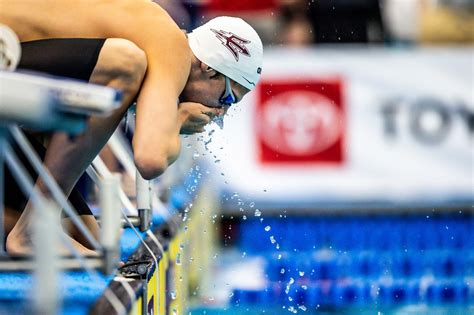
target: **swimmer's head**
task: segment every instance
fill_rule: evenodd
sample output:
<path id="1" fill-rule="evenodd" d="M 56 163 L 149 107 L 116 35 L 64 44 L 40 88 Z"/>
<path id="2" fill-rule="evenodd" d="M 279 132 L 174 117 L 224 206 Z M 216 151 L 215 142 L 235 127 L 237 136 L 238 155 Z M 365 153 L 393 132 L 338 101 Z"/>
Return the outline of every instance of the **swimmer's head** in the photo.
<path id="1" fill-rule="evenodd" d="M 191 50 L 198 59 L 213 69 L 241 85 L 251 91 L 256 85 L 261 76 L 263 56 L 263 47 L 261 39 L 255 30 L 246 22 L 240 18 L 223 16 L 215 18 L 195 29 L 188 35 L 188 39 Z"/>

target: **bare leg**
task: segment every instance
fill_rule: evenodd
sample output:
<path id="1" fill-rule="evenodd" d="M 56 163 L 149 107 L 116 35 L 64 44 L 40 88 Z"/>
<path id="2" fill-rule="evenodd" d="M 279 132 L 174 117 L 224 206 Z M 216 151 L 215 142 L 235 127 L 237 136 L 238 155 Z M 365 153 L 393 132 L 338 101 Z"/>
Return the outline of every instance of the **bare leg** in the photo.
<path id="1" fill-rule="evenodd" d="M 143 52 L 137 46 L 130 42 L 122 39 L 108 39 L 101 50 L 97 64 L 92 74 L 90 82 L 123 90 L 124 95 L 121 107 L 106 117 L 90 117 L 86 130 L 79 136 L 72 140 L 64 133 L 59 132 L 54 134 L 47 149 L 44 163 L 65 193 L 69 194 L 78 179 L 106 143 L 139 91 L 146 69 L 146 58 Z M 10 254 L 30 252 L 31 237 L 29 233 L 31 221 L 32 208 L 30 201 L 7 238 L 6 248 Z M 98 226 L 93 216 L 80 216 L 97 239 L 98 237 Z M 70 228 L 71 236 L 80 242 L 84 239 L 75 228 Z M 36 184 L 48 196 L 48 192 L 42 181 L 38 180 Z M 78 246 L 80 250 L 86 251 L 86 247 Z M 91 246 L 86 241 L 83 246 Z"/>

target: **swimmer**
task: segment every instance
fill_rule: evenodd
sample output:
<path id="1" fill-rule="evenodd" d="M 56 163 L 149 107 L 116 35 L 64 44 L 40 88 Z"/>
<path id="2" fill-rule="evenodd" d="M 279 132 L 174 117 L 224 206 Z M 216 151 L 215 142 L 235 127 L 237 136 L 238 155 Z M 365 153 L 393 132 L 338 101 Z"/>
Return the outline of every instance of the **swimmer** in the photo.
<path id="1" fill-rule="evenodd" d="M 136 98 L 137 104 L 136 130 L 133 139 L 134 160 L 137 168 L 144 178 L 151 179 L 160 175 L 178 156 L 180 148 L 179 134 L 190 134 L 203 131 L 204 126 L 217 116 L 222 116 L 231 104 L 239 102 L 257 83 L 260 77 L 262 60 L 262 44 L 258 35 L 247 23 L 237 18 L 219 17 L 196 29 L 186 36 L 161 7 L 154 3 L 139 0 L 95 1 L 93 5 L 88 1 L 9 1 L 1 0 L 0 22 L 13 29 L 25 46 L 46 44 L 45 38 L 62 38 L 67 45 L 73 47 L 84 38 L 82 44 L 91 46 L 90 51 L 77 48 L 76 52 L 89 51 L 84 58 L 96 56 L 85 62 L 84 78 L 90 82 L 118 88 L 124 90 L 124 99 L 121 107 L 108 117 L 90 117 L 85 133 L 72 140 L 62 133 L 52 134 L 45 152 L 44 163 L 65 193 L 69 195 L 80 176 L 107 141 L 129 106 Z M 10 253 L 29 253 L 31 240 L 28 232 L 31 214 L 31 206 L 27 205 L 8 236 L 6 246 Z M 88 212 L 80 216 L 94 235 L 98 236 L 97 223 Z M 51 58 L 46 68 L 55 68 L 54 64 L 73 57 L 67 53 Z M 74 237 L 86 251 L 91 245 L 73 233 Z M 47 193 L 42 182 L 37 180 L 38 188 Z M 35 68 L 33 63 L 23 68 Z M 68 51 L 59 47 L 56 51 Z"/>

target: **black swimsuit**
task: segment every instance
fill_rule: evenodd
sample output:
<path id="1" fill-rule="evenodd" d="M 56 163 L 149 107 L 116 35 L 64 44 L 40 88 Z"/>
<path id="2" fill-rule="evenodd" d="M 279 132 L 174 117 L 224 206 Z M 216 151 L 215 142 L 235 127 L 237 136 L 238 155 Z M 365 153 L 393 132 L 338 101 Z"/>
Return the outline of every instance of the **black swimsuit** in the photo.
<path id="1" fill-rule="evenodd" d="M 22 56 L 17 70 L 26 70 L 42 72 L 47 74 L 87 81 L 89 80 L 98 60 L 99 54 L 104 44 L 105 39 L 49 39 L 22 43 Z M 28 199 L 22 192 L 6 166 L 5 173 L 5 198 L 4 202 L 6 207 L 21 211 L 25 208 Z M 92 214 L 76 185 L 70 195 L 69 200 L 77 211 L 79 215 L 88 215 Z M 23 164 L 32 177 L 33 181 L 36 181 L 37 174 L 21 151 L 17 146 L 13 145 L 15 151 Z M 33 135 L 26 133 L 28 138 L 39 155 L 43 160 L 46 152 L 44 147 Z"/>

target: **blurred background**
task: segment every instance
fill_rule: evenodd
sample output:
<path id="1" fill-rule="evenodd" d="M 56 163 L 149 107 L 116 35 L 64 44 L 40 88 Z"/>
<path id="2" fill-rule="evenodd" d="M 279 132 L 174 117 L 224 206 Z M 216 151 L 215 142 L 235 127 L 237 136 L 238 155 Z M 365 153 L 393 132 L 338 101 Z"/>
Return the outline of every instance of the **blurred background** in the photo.
<path id="1" fill-rule="evenodd" d="M 466 314 L 474 311 L 473 129 L 474 125 L 473 70 L 474 0 L 244 0 L 156 1 L 170 13 L 180 27 L 188 31 L 217 15 L 240 16 L 257 29 L 265 44 L 262 78 L 258 87 L 228 113 L 223 130 L 213 125 L 203 134 L 186 138 L 183 158 L 166 176 L 186 175 L 185 187 L 170 194 L 177 206 L 185 204 L 183 223 L 189 237 L 180 245 L 179 260 L 187 277 L 186 291 L 171 298 L 183 300 L 190 314 L 425 314 Z"/>

